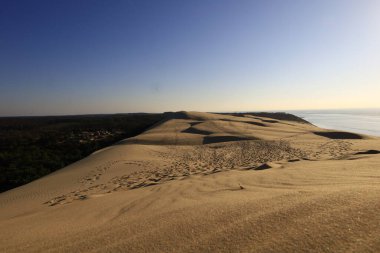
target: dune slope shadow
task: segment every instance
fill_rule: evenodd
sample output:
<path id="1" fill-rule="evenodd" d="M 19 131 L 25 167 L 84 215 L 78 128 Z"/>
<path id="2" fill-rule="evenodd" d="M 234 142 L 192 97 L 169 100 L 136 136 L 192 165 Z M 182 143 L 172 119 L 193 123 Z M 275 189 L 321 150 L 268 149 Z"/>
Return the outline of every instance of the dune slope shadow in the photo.
<path id="1" fill-rule="evenodd" d="M 361 135 L 353 133 L 345 132 L 333 131 L 335 132 L 313 132 L 314 134 L 325 137 L 331 139 L 363 139 L 363 137 Z"/>
<path id="2" fill-rule="evenodd" d="M 207 136 L 203 138 L 203 144 L 209 144 L 223 142 L 237 141 L 248 140 L 252 140 L 251 138 L 247 138 L 234 136 Z"/>
<path id="3" fill-rule="evenodd" d="M 245 123 L 254 125 L 259 126 L 266 127 L 268 126 L 264 124 L 259 122 L 245 121 L 240 121 L 228 119 L 219 119 L 222 121 L 226 121 L 240 123 Z"/>
<path id="4" fill-rule="evenodd" d="M 263 170 L 270 169 L 273 167 L 269 165 L 271 164 L 265 163 L 261 165 L 254 169 L 255 170 Z"/>
<path id="5" fill-rule="evenodd" d="M 376 150 L 366 150 L 368 151 L 364 151 L 355 153 L 355 155 L 359 155 L 370 154 L 380 154 L 380 151 Z"/>
<path id="6" fill-rule="evenodd" d="M 256 122 L 251 122 L 247 121 L 243 123 L 245 123 L 254 125 L 259 126 L 266 127 L 268 126 L 262 123 Z"/>
<path id="7" fill-rule="evenodd" d="M 199 134 L 204 135 L 208 135 L 212 133 L 212 132 L 207 131 L 203 130 L 200 130 L 195 128 L 191 126 L 191 127 L 188 128 L 180 132 L 184 133 Z"/>
<path id="8" fill-rule="evenodd" d="M 264 122 L 269 123 L 279 123 L 279 121 L 274 120 L 270 120 L 260 119 Z"/>

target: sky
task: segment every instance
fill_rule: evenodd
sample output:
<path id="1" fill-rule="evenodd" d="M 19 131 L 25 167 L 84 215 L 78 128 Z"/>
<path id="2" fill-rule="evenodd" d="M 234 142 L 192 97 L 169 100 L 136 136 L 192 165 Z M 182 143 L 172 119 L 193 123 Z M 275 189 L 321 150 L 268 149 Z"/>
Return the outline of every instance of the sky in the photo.
<path id="1" fill-rule="evenodd" d="M 45 0 L 0 0 L 0 116 L 83 114 L 175 111 L 184 110 L 207 111 L 258 111 L 343 108 L 379 108 L 380 102 L 380 1 L 376 0 L 215 0 L 155 0 L 151 1 L 139 0 Z"/>

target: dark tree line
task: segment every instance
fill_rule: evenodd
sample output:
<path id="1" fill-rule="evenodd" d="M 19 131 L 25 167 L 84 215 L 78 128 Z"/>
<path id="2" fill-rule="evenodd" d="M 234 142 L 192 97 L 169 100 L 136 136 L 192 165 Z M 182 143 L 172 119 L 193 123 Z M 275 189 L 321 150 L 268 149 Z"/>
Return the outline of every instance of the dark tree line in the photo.
<path id="1" fill-rule="evenodd" d="M 104 147 L 111 145 L 125 138 L 131 137 L 139 134 L 163 118 L 163 114 L 140 114 L 93 115 L 71 116 L 37 117 L 22 117 L 0 118 L 0 192 L 8 190 L 27 183 L 39 178 L 87 156 L 93 152 Z"/>

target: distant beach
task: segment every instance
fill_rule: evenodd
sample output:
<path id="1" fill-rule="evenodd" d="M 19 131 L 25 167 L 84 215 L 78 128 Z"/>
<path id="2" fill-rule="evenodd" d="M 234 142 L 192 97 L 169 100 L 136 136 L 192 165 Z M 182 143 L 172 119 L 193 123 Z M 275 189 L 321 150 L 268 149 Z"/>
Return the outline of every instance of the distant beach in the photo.
<path id="1" fill-rule="evenodd" d="M 380 136 L 380 109 L 359 109 L 355 110 L 322 110 L 300 111 L 290 111 L 290 113 L 294 114 L 301 117 L 315 125 L 322 128 L 342 130 L 364 134 L 371 135 Z"/>

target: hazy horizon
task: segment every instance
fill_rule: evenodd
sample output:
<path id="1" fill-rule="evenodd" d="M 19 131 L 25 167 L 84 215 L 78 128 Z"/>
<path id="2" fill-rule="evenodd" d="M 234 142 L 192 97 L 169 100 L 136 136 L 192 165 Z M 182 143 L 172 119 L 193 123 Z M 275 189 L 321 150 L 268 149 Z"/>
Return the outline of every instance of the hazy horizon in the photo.
<path id="1" fill-rule="evenodd" d="M 345 114 L 345 113 L 352 114 L 350 113 L 362 112 L 367 113 L 374 112 L 377 116 L 380 112 L 380 107 L 378 108 L 338 108 L 316 109 L 295 109 L 297 110 L 292 109 L 286 110 L 282 109 L 276 110 L 277 109 L 269 110 L 251 110 L 235 111 L 231 110 L 219 111 L 198 111 L 196 112 L 215 113 L 258 113 L 263 112 L 276 113 L 280 113 L 282 112 L 297 115 L 297 113 L 303 113 L 307 112 L 314 113 L 331 113 L 335 112 Z M 123 112 L 96 113 L 81 113 L 77 114 L 73 113 L 72 114 L 68 113 L 56 114 L 47 114 L 25 115 L 0 115 L 0 118 L 17 117 L 51 117 L 58 116 L 56 117 L 63 116 L 89 116 L 104 115 L 127 114 L 153 114 L 157 113 L 157 114 L 169 112 L 174 112 L 187 111 L 185 110 L 170 110 L 168 111 L 145 111 Z"/>
<path id="2" fill-rule="evenodd" d="M 278 111 L 363 108 L 379 108 L 380 80 L 380 33 L 379 1 L 371 0 L 362 1 L 326 0 L 314 2 L 297 0 L 247 1 L 144 1 L 4 1 L 0 2 L 0 33 L 0 116 L 66 115 L 178 111 Z"/>

